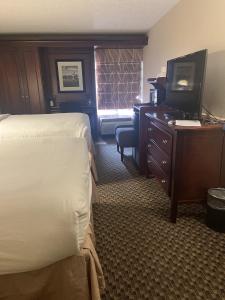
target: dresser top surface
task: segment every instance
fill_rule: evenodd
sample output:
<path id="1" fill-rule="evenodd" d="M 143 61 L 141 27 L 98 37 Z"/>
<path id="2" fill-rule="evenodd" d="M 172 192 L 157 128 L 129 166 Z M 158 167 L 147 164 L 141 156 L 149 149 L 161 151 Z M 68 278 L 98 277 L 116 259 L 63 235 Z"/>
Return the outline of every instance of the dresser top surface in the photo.
<path id="1" fill-rule="evenodd" d="M 181 120 L 177 114 L 177 116 L 172 113 L 173 114 L 166 112 L 162 112 L 158 111 L 160 112 L 156 112 L 146 113 L 145 116 L 149 119 L 153 119 L 157 121 L 164 126 L 170 127 L 169 128 L 172 130 L 178 131 L 181 130 L 213 130 L 223 129 L 224 124 L 212 124 L 208 122 L 204 122 L 203 120 L 199 121 L 201 122 L 201 126 L 180 126 L 174 125 L 174 121 L 177 120 Z"/>

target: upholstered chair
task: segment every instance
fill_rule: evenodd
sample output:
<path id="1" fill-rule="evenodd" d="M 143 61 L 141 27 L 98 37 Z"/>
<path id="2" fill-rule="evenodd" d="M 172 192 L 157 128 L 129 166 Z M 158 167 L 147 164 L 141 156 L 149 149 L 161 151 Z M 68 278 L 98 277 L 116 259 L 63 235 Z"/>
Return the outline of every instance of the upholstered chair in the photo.
<path id="1" fill-rule="evenodd" d="M 123 161 L 124 157 L 124 148 L 131 147 L 135 147 L 136 145 L 136 141 L 135 130 L 133 126 L 129 125 L 119 125 L 121 126 L 117 126 L 115 130 L 115 136 L 117 144 L 117 150 L 121 155 L 121 161 Z"/>

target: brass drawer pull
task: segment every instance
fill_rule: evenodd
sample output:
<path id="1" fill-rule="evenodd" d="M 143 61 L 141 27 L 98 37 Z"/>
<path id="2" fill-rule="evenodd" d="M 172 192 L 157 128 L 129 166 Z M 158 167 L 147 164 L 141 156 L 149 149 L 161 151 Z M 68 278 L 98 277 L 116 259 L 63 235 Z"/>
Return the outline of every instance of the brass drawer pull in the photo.
<path id="1" fill-rule="evenodd" d="M 161 182 L 163 184 L 167 183 L 166 182 L 166 180 L 162 179 Z"/>
<path id="2" fill-rule="evenodd" d="M 163 144 L 167 144 L 168 142 L 168 140 L 167 139 L 163 139 L 162 142 Z"/>
<path id="3" fill-rule="evenodd" d="M 166 165 L 167 163 L 166 159 L 165 161 L 164 159 L 161 163 L 162 165 Z"/>

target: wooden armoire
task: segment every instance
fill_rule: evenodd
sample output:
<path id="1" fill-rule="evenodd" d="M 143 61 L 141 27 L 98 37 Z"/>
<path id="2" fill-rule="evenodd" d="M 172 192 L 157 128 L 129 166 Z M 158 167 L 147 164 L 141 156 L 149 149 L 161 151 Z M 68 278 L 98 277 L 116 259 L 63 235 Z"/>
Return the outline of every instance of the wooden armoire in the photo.
<path id="1" fill-rule="evenodd" d="M 10 46 L 6 47 L 0 47 L 0 107 L 1 113 L 22 114 L 28 114 L 43 113 L 46 111 L 44 97 L 41 74 L 41 67 L 39 54 L 37 47 L 23 47 Z"/>

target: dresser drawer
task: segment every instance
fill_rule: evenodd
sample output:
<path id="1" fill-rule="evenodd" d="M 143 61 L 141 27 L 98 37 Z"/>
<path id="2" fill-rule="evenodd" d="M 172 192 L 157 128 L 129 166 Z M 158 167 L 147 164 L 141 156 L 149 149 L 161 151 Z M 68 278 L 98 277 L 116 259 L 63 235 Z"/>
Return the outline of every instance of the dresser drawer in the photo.
<path id="1" fill-rule="evenodd" d="M 161 151 L 161 149 L 156 145 L 155 141 L 149 141 L 147 148 L 148 154 L 152 156 L 153 158 L 164 172 L 165 172 L 165 174 L 169 176 L 170 175 L 171 161 L 171 156 L 168 156 L 165 152 Z"/>
<path id="2" fill-rule="evenodd" d="M 160 128 L 157 127 L 154 123 L 150 122 L 148 124 L 148 140 L 152 142 L 154 141 L 158 146 L 158 147 L 164 151 L 169 155 L 171 154 L 172 150 L 172 135 L 169 133 Z"/>
<path id="3" fill-rule="evenodd" d="M 164 173 L 160 167 L 151 155 L 148 155 L 147 160 L 148 168 L 151 174 L 155 176 L 160 182 L 162 185 L 164 189 L 167 193 L 169 196 L 170 190 L 170 176 L 168 176 Z"/>

